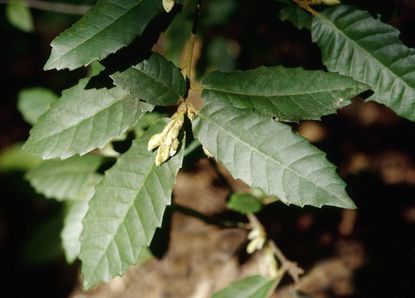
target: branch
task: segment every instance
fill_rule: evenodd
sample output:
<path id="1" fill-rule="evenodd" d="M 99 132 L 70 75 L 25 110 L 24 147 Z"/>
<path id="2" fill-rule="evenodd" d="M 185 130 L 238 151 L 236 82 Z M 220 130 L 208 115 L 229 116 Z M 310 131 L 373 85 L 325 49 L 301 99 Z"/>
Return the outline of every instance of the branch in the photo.
<path id="1" fill-rule="evenodd" d="M 91 8 L 91 6 L 85 5 L 76 5 L 65 3 L 51 2 L 39 0 L 27 0 L 23 3 L 28 7 L 45 11 L 60 13 L 64 14 L 83 15 Z M 0 0 L 0 3 L 4 4 L 21 3 L 21 1 L 11 0 Z"/>

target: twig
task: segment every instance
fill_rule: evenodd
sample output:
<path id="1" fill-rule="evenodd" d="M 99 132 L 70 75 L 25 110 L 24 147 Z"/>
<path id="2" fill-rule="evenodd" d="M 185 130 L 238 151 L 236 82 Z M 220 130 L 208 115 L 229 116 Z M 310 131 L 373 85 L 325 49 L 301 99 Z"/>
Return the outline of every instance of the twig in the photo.
<path id="1" fill-rule="evenodd" d="M 308 11 L 311 15 L 316 16 L 320 14 L 310 6 L 310 1 L 308 0 L 293 0 L 296 4 L 302 8 L 307 11 Z"/>
<path id="2" fill-rule="evenodd" d="M 172 207 L 173 211 L 176 211 L 181 213 L 201 220 L 209 224 L 215 225 L 227 228 L 246 228 L 246 224 L 241 222 L 227 221 L 215 218 L 211 216 L 206 215 L 191 208 L 182 205 L 177 203 L 172 203 Z"/>
<path id="3" fill-rule="evenodd" d="M 48 11 L 53 12 L 65 14 L 83 15 L 92 7 L 87 5 L 77 5 L 65 3 L 51 2 L 44 1 L 40 0 L 27 0 L 23 3 L 28 7 L 40 10 Z M 0 0 L 0 4 L 22 3 L 21 1 L 11 0 Z"/>
<path id="4" fill-rule="evenodd" d="M 193 53 L 195 45 L 198 28 L 199 18 L 200 18 L 201 0 L 197 0 L 195 11 L 195 14 L 193 22 L 192 32 L 187 45 L 187 50 L 183 68 L 185 69 L 187 79 L 190 80 L 191 85 L 192 85 L 192 81 L 193 59 Z"/>

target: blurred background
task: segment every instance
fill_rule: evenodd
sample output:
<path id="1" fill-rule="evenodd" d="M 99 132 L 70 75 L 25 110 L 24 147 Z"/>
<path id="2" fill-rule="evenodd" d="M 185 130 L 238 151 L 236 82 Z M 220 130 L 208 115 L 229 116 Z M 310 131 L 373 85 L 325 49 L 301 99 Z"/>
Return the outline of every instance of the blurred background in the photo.
<path id="1" fill-rule="evenodd" d="M 243 252 L 245 235 L 241 231 L 220 229 L 174 212 L 165 228 L 170 237 L 163 238 L 168 251 L 157 255 L 165 255 L 161 260 L 155 259 L 143 266 L 132 269 L 126 276 L 85 295 L 80 288 L 79 263 L 67 265 L 61 245 L 60 233 L 63 223 L 64 208 L 62 204 L 37 194 L 25 179 L 25 172 L 39 162 L 35 159 L 22 154 L 18 147 L 28 136 L 30 126 L 18 112 L 17 103 L 22 90 L 37 87 L 45 88 L 57 96 L 87 74 L 86 68 L 73 71 L 42 71 L 50 52 L 50 41 L 75 22 L 93 1 L 74 0 L 67 4 L 80 5 L 75 13 L 59 13 L 36 8 L 30 8 L 31 19 L 23 12 L 14 13 L 20 21 L 15 20 L 5 1 L 0 1 L 0 34 L 1 38 L 0 75 L 1 97 L 0 106 L 0 245 L 0 297 L 206 297 L 207 289 L 218 288 L 251 269 L 252 263 Z M 288 257 L 306 270 L 306 276 L 301 287 L 302 297 L 415 297 L 415 137 L 415 124 L 401 118 L 381 105 L 356 98 L 351 105 L 319 122 L 307 121 L 296 125 L 297 130 L 325 152 L 349 186 L 348 191 L 358 207 L 357 211 L 346 211 L 333 208 L 300 208 L 273 203 L 258 215 L 272 237 Z M 311 41 L 310 32 L 306 29 L 299 30 L 290 23 L 281 21 L 278 15 L 283 3 L 271 0 L 205 0 L 203 4 L 199 39 L 197 44 L 198 76 L 212 70 L 250 69 L 263 65 L 323 69 L 319 49 Z M 230 179 L 224 170 L 208 161 L 198 159 L 203 155 L 196 152 L 189 164 L 180 175 L 174 193 L 176 201 L 205 213 L 227 219 L 235 217 L 225 209 L 229 192 L 220 180 L 224 177 Z M 408 47 L 415 47 L 415 0 L 361 1 L 343 1 L 369 11 L 400 30 L 402 40 Z M 162 52 L 179 66 L 182 49 L 190 33 L 193 10 L 185 8 L 177 15 L 168 31 L 163 33 L 154 49 Z M 288 278 L 274 297 L 296 297 L 283 287 L 291 282 Z M 59 2 L 45 0 L 46 6 Z"/>

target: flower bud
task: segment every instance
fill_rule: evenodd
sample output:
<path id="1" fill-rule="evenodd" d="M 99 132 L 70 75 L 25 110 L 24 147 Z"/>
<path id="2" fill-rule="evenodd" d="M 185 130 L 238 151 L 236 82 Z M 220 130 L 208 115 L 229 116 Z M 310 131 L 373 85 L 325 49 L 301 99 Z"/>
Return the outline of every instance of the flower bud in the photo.
<path id="1" fill-rule="evenodd" d="M 151 151 L 159 146 L 162 142 L 163 138 L 163 134 L 161 133 L 157 134 L 156 134 L 151 137 L 148 143 L 148 151 Z"/>
<path id="2" fill-rule="evenodd" d="M 166 12 L 170 12 L 174 6 L 175 3 L 174 0 L 162 0 L 163 8 L 164 8 Z"/>

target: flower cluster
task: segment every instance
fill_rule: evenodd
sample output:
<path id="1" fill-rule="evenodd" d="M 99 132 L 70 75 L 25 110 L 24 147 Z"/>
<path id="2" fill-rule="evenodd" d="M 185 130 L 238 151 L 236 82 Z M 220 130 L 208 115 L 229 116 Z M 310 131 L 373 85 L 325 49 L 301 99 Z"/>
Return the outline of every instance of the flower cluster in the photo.
<path id="1" fill-rule="evenodd" d="M 160 165 L 164 162 L 170 157 L 174 156 L 177 152 L 180 143 L 179 142 L 178 137 L 180 130 L 183 125 L 184 121 L 184 115 L 187 114 L 187 117 L 192 121 L 196 114 L 192 104 L 184 102 L 180 104 L 176 113 L 174 113 L 169 122 L 166 126 L 161 133 L 156 134 L 151 137 L 148 143 L 148 150 L 151 151 L 158 148 L 156 157 L 155 162 L 156 166 Z"/>

